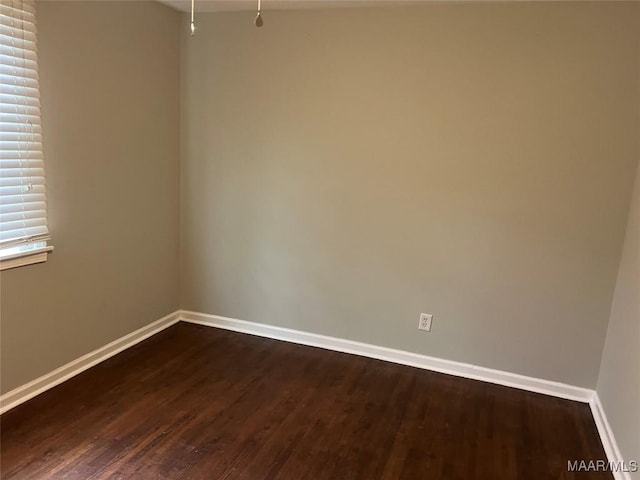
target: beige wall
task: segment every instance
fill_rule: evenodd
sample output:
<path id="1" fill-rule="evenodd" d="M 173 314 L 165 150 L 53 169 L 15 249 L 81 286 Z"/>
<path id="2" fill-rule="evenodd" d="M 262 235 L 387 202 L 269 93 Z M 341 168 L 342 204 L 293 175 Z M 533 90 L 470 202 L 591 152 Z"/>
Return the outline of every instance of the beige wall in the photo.
<path id="1" fill-rule="evenodd" d="M 183 132 L 181 232 L 181 307 L 352 339 L 588 387 L 595 387 L 619 262 L 638 151 L 639 3 L 550 3 L 542 2 L 300 12 L 267 12 L 263 29 L 253 28 L 251 13 L 199 14 L 196 38 L 183 34 Z M 419 333 L 416 326 L 420 311 L 435 314 L 432 334 Z"/>
<path id="2" fill-rule="evenodd" d="M 638 146 L 640 4 L 496 4 L 267 13 L 263 30 L 253 28 L 250 13 L 199 15 L 196 38 L 179 31 L 178 14 L 154 2 L 38 2 L 42 98 L 50 223 L 56 249 L 48 263 L 1 273 L 2 393 L 181 307 L 364 341 L 590 387 L 595 386 L 625 227 Z M 623 292 L 636 287 L 621 278 L 633 269 L 627 239 L 598 389 L 607 410 L 618 409 L 613 393 L 625 378 L 611 375 L 626 358 L 617 344 L 632 341 Z M 178 302 L 179 44 L 183 41 L 182 273 Z M 433 333 L 419 333 L 415 327 L 420 311 L 435 313 Z M 620 443 L 635 449 L 632 430 Z M 611 423 L 623 425 L 626 417 L 616 416 Z"/>
<path id="3" fill-rule="evenodd" d="M 640 461 L 640 234 L 640 168 L 636 177 L 633 201 L 626 234 L 622 258 L 618 275 L 607 335 L 597 387 L 597 391 L 600 398 L 622 454 L 627 461 Z M 634 478 L 640 478 L 640 472 L 636 472 Z"/>
<path id="4" fill-rule="evenodd" d="M 12 389 L 175 310 L 178 306 L 179 129 L 179 14 L 155 2 L 46 2 L 37 3 L 42 106 L 50 226 L 55 250 L 48 263 L 11 270 L 1 273 L 2 393 Z"/>

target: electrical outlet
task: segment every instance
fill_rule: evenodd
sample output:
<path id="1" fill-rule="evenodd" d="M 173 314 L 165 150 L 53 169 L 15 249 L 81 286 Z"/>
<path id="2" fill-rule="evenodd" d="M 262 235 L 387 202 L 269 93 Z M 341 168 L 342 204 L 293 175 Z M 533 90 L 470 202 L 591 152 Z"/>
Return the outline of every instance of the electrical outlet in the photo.
<path id="1" fill-rule="evenodd" d="M 432 319 L 433 315 L 429 314 L 421 313 L 419 319 L 419 323 L 418 328 L 421 330 L 427 331 L 431 331 Z"/>

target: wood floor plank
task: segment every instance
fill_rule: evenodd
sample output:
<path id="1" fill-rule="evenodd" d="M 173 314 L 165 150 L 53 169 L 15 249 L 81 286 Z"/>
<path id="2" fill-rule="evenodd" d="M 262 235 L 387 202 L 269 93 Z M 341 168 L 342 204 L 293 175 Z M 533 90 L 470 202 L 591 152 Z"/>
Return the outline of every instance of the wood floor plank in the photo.
<path id="1" fill-rule="evenodd" d="M 436 479 L 451 480 L 597 480 L 614 478 L 607 472 L 568 472 L 567 461 L 606 459 L 589 407 L 585 404 L 365 358 L 189 324 L 180 323 L 4 414 L 1 419 L 0 472 L 3 479 L 52 479 L 355 480 Z"/>

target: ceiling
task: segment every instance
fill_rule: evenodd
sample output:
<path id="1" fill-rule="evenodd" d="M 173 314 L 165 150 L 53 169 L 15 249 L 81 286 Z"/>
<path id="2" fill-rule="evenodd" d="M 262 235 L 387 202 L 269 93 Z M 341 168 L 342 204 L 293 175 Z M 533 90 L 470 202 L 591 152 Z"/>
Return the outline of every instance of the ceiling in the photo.
<path id="1" fill-rule="evenodd" d="M 335 8 L 346 7 L 381 6 L 404 5 L 412 5 L 424 3 L 433 3 L 433 0 L 262 0 L 262 10 L 285 9 Z M 256 10 L 257 0 L 195 0 L 196 11 L 203 12 Z M 190 0 L 159 0 L 160 2 L 170 6 L 178 10 L 186 12 L 190 11 L 191 4 Z"/>
<path id="2" fill-rule="evenodd" d="M 527 0 L 262 0 L 262 10 L 307 9 L 322 8 L 359 7 L 384 6 L 403 6 L 412 5 L 456 2 L 460 3 L 477 2 L 523 2 Z M 239 11 L 256 10 L 257 0 L 195 0 L 196 11 L 201 12 Z M 191 0 L 157 0 L 179 11 L 190 12 Z M 581 1 L 579 0 L 558 0 L 562 1 Z M 548 0 L 528 0 L 531 1 L 550 1 Z M 615 0 L 596 0 L 601 1 L 617 1 Z"/>

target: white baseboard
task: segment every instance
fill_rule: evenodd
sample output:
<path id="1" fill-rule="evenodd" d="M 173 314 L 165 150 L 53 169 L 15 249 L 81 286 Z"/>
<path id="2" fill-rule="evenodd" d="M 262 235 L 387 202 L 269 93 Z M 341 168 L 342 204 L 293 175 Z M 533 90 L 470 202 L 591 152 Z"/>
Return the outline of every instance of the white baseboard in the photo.
<path id="1" fill-rule="evenodd" d="M 613 432 L 607 419 L 604 409 L 597 392 L 595 392 L 589 404 L 606 455 L 609 462 L 615 465 L 620 465 L 625 463 L 619 449 Z M 630 472 L 612 471 L 615 480 L 631 480 Z"/>
<path id="2" fill-rule="evenodd" d="M 466 378 L 473 379 L 586 403 L 591 401 L 594 394 L 593 390 L 542 379 L 492 369 L 384 347 L 285 328 L 208 314 L 182 310 L 179 313 L 181 321 L 225 329 L 284 341 L 373 358 Z"/>
<path id="3" fill-rule="evenodd" d="M 26 384 L 8 392 L 0 397 L 0 414 L 5 412 L 48 390 L 128 348 L 165 329 L 179 321 L 179 311 L 176 311 L 135 331 L 66 364 L 61 367 Z"/>

